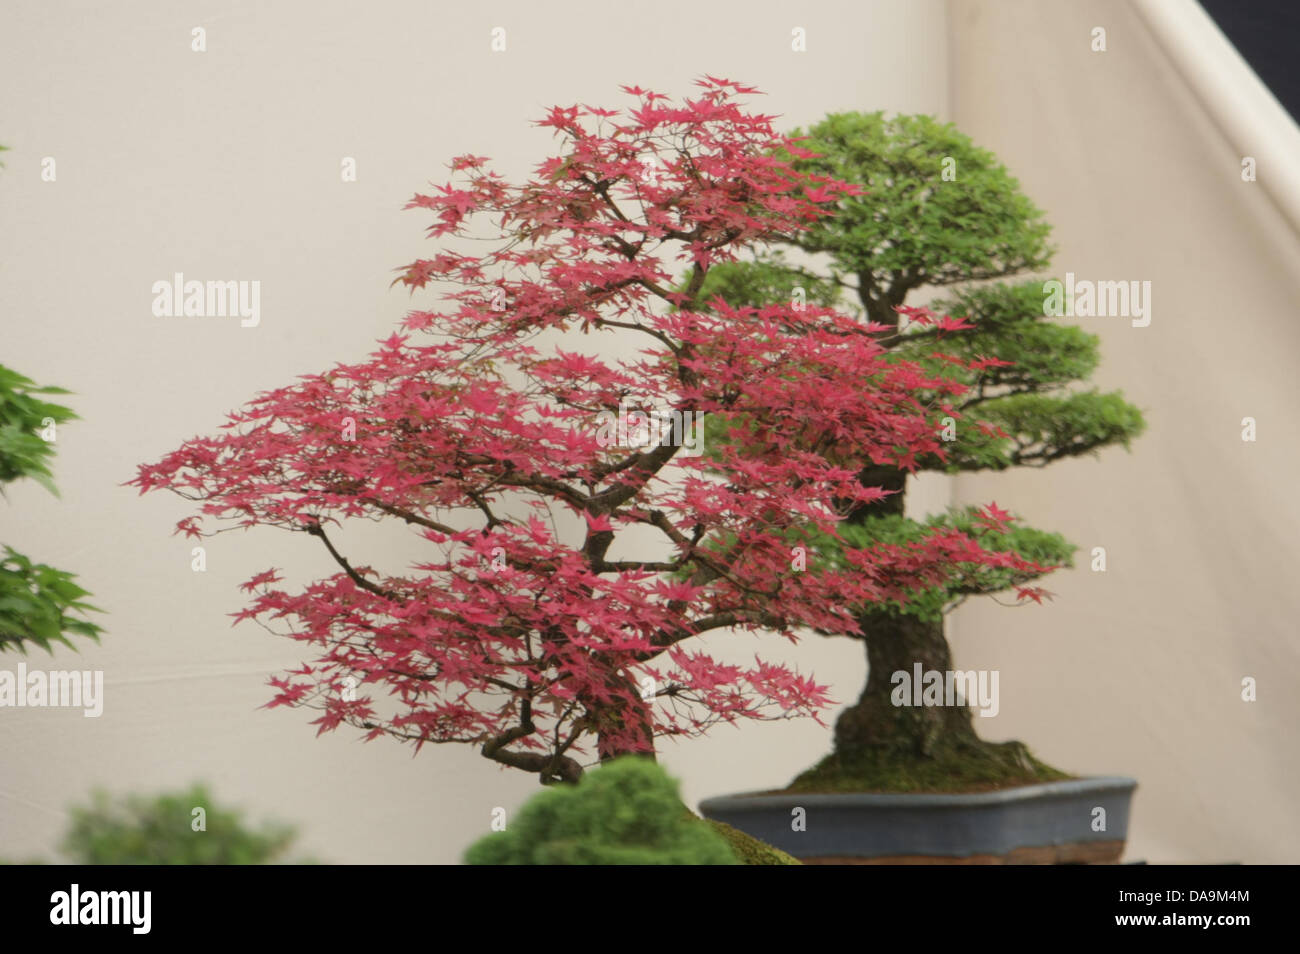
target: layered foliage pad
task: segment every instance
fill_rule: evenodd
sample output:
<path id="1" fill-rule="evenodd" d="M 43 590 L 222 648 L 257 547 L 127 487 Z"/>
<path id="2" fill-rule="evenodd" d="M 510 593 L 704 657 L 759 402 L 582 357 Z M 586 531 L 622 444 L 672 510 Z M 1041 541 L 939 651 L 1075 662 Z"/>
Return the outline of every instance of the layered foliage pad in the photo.
<path id="1" fill-rule="evenodd" d="M 969 385 L 968 397 L 959 404 L 972 426 L 957 427 L 955 440 L 947 443 L 949 459 L 929 466 L 953 472 L 964 470 L 1000 470 L 1014 466 L 1042 466 L 1063 458 L 1091 454 L 1104 447 L 1118 445 L 1125 448 L 1146 429 L 1143 414 L 1118 391 L 1071 390 L 1068 385 L 1088 379 L 1098 364 L 1098 337 L 1074 326 L 1056 325 L 1042 315 L 1042 283 L 1033 281 L 1016 284 L 997 283 L 966 289 L 931 306 L 934 310 L 965 317 L 974 329 L 945 336 L 942 342 L 930 341 L 928 331 L 904 332 L 895 350 L 900 357 L 920 358 L 923 353 L 940 349 L 949 374 Z M 1000 362 L 972 374 L 967 366 L 975 356 L 993 356 Z"/>
<path id="2" fill-rule="evenodd" d="M 832 275 L 851 278 L 874 297 L 899 303 L 912 288 L 995 278 L 1044 267 L 1051 256 L 1044 214 L 1020 190 L 1018 183 L 990 151 L 978 147 L 955 127 L 926 116 L 852 112 L 832 114 L 806 130 L 796 129 L 791 135 L 814 157 L 791 157 L 797 170 L 859 184 L 864 192 L 842 202 L 835 216 L 790 239 L 801 249 L 830 256 Z"/>
<path id="3" fill-rule="evenodd" d="M 872 612 L 912 616 L 937 622 L 967 596 L 992 594 L 1018 588 L 1018 597 L 1041 601 L 1042 593 L 1026 584 L 1040 577 L 1047 569 L 1071 566 L 1076 548 L 1059 534 L 1017 524 L 993 524 L 976 508 L 951 508 L 946 514 L 932 515 L 920 521 L 897 515 L 871 516 L 840 529 L 840 538 L 850 547 L 877 547 L 912 548 L 937 530 L 958 529 L 989 551 L 1017 553 L 1028 565 L 999 567 L 972 562 L 965 574 L 955 582 L 913 590 L 902 599 L 886 600 L 872 607 Z M 843 545 L 822 535 L 812 544 L 828 566 L 833 566 L 843 559 Z"/>

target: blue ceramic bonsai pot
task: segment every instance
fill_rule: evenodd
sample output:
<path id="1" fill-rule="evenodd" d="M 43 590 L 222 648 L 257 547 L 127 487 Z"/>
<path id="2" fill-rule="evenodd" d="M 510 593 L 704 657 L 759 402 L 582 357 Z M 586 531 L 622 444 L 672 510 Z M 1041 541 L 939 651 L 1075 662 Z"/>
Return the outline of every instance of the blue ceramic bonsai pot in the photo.
<path id="1" fill-rule="evenodd" d="M 888 864 L 1117 863 L 1123 853 L 1135 780 L 1123 777 L 1092 777 L 981 792 L 956 794 L 750 793 L 705 799 L 700 805 L 701 813 L 782 849 L 807 863 Z"/>

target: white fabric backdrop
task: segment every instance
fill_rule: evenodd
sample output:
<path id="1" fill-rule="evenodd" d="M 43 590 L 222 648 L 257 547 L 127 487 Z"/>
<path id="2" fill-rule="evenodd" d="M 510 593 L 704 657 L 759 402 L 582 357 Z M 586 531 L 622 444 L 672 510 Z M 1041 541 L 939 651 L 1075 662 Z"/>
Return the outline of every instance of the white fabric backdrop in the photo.
<path id="1" fill-rule="evenodd" d="M 296 645 L 225 617 L 243 604 L 236 585 L 270 564 L 306 574 L 331 572 L 309 541 L 263 530 L 209 541 L 207 574 L 190 572 L 190 543 L 169 535 L 184 502 L 120 487 L 137 465 L 212 427 L 253 392 L 364 353 L 409 307 L 405 293 L 387 288 L 394 267 L 430 251 L 421 214 L 398 209 L 457 153 L 490 154 L 504 173 L 525 172 L 552 144 L 528 123 L 554 102 L 616 102 L 621 82 L 683 95 L 700 72 L 742 79 L 769 92 L 761 107 L 800 125 L 833 110 L 878 108 L 951 117 L 1005 160 L 1056 224 L 1060 266 L 1084 277 L 1153 280 L 1155 317 L 1149 329 L 1104 325 L 1103 386 L 1122 386 L 1148 412 L 1152 432 L 1133 449 L 1039 473 L 961 481 L 961 499 L 992 500 L 1110 554 L 1110 572 L 1061 575 L 1056 603 L 1026 611 L 972 606 L 957 621 L 958 665 L 1002 670 L 1002 714 L 979 722 L 989 736 L 1025 738 L 1046 760 L 1079 773 L 1131 773 L 1141 781 L 1129 856 L 1160 860 L 1297 860 L 1295 700 L 1285 692 L 1297 674 L 1291 569 L 1298 510 L 1287 484 L 1294 469 L 1295 250 L 1259 193 L 1235 180 L 1237 162 L 1198 115 L 1134 17 L 1117 3 L 962 2 L 927 2 L 498 4 L 472 10 L 407 0 L 372 7 L 334 2 L 214 5 L 206 18 L 162 2 L 132 4 L 130 16 L 89 3 L 14 0 L 0 9 L 0 142 L 12 148 L 0 177 L 0 360 L 41 381 L 71 386 L 83 420 L 61 431 L 56 469 L 64 500 L 18 485 L 0 505 L 0 540 L 79 575 L 108 612 L 103 646 L 27 660 L 42 667 L 104 669 L 107 695 L 102 719 L 54 710 L 0 710 L 0 855 L 51 854 L 69 804 L 96 786 L 146 793 L 206 778 L 223 801 L 301 824 L 304 851 L 337 862 L 450 862 L 488 826 L 493 806 L 516 807 L 535 786 L 463 749 L 412 751 L 382 740 L 361 746 L 344 730 L 317 740 L 303 713 L 265 709 L 266 677 L 300 661 Z M 829 733 L 811 723 L 744 726 L 662 752 L 690 798 L 781 784 L 825 752 Z M 150 285 L 175 273 L 262 281 L 262 324 L 154 319 Z M 739 641 L 730 651 L 795 659 L 851 701 L 866 671 L 856 643 L 809 640 L 793 654 L 777 641 Z M 392 566 L 414 554 L 410 541 L 378 533 L 349 537 L 353 550 Z M 1093 59 L 1086 38 L 1094 20 L 1111 26 L 1111 51 Z M 1238 683 L 1248 673 L 1260 678 L 1260 702 L 1241 704 Z M 1260 442 L 1242 445 L 1238 421 L 1258 417 Z M 357 157 L 359 182 L 339 182 L 341 157 Z M 491 27 L 507 28 L 508 51 L 490 53 Z M 192 27 L 207 27 L 207 53 L 190 52 Z M 39 180 L 43 156 L 57 158 L 58 182 Z M 808 53 L 790 51 L 792 28 L 807 30 Z M 949 495 L 941 482 L 925 492 L 937 504 Z"/>

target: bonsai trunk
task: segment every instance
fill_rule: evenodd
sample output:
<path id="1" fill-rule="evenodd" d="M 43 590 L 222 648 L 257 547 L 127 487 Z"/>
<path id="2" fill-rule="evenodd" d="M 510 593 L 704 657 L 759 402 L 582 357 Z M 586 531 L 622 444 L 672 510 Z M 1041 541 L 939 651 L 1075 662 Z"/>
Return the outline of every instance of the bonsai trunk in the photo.
<path id="1" fill-rule="evenodd" d="M 862 618 L 869 666 L 868 682 L 857 703 L 844 710 L 836 721 L 833 752 L 790 783 L 789 791 L 892 792 L 954 792 L 987 790 L 1068 778 L 1065 774 L 1036 760 L 1021 742 L 992 743 L 977 737 L 968 705 L 894 705 L 892 674 L 902 670 L 912 676 L 918 662 L 924 672 L 954 670 L 942 620 L 928 621 L 874 610 Z"/>
<path id="2" fill-rule="evenodd" d="M 617 705 L 594 704 L 588 705 L 597 735 L 597 755 L 602 764 L 623 755 L 638 755 L 657 762 L 654 743 L 654 722 L 650 703 L 640 696 L 638 688 L 627 676 L 612 670 L 604 678 L 610 689 L 624 694 Z M 632 732 L 626 731 L 630 725 Z"/>
<path id="3" fill-rule="evenodd" d="M 939 706 L 895 706 L 891 698 L 894 689 L 893 674 L 900 671 L 907 673 L 910 679 L 917 663 L 925 671 L 945 672 L 953 669 L 942 620 L 931 621 L 876 612 L 862 617 L 869 668 L 868 681 L 859 701 L 840 715 L 835 728 L 835 748 L 838 753 L 850 754 L 869 749 L 883 749 L 903 758 L 928 757 L 939 747 L 961 740 L 977 743 L 970 708 L 965 705 Z"/>
<path id="4" fill-rule="evenodd" d="M 924 670 L 951 671 L 951 653 L 946 640 L 943 619 L 929 620 L 889 612 L 868 610 L 859 617 L 866 645 L 869 668 L 867 684 L 858 702 L 840 715 L 835 728 L 835 752 L 849 756 L 861 752 L 887 750 L 899 759 L 929 756 L 943 741 L 961 739 L 977 743 L 968 706 L 926 707 L 894 706 L 891 700 L 893 674 L 901 670 L 911 675 L 917 662 Z M 893 492 L 889 497 L 863 508 L 851 518 L 905 514 L 906 473 L 893 467 L 876 466 L 865 469 L 858 477 L 865 486 L 876 486 Z"/>

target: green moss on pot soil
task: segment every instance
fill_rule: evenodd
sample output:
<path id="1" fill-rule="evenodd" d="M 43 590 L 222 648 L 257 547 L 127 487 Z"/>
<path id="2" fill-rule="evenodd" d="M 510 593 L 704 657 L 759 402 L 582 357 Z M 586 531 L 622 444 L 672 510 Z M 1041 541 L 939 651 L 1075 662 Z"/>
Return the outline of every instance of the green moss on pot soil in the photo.
<path id="1" fill-rule="evenodd" d="M 991 743 L 976 739 L 947 746 L 927 755 L 885 747 L 878 750 L 860 750 L 847 755 L 832 753 L 800 775 L 783 791 L 811 793 L 955 793 L 988 791 L 1069 779 L 1074 777 L 1037 760 L 1020 742 Z"/>
<path id="2" fill-rule="evenodd" d="M 794 865 L 803 864 L 798 859 L 773 846 L 720 821 L 706 820 L 716 833 L 723 837 L 741 863 L 748 865 Z"/>

